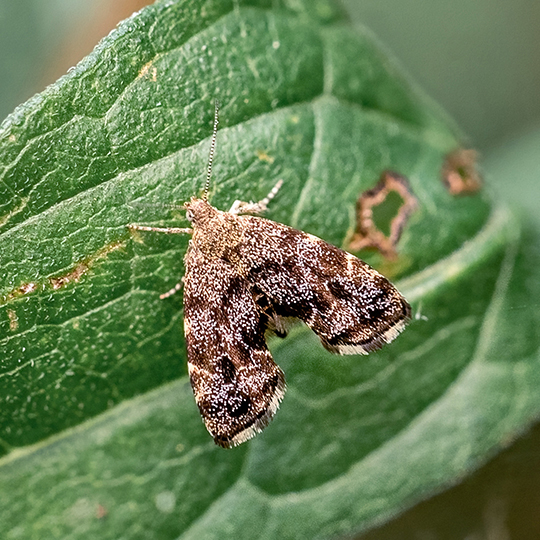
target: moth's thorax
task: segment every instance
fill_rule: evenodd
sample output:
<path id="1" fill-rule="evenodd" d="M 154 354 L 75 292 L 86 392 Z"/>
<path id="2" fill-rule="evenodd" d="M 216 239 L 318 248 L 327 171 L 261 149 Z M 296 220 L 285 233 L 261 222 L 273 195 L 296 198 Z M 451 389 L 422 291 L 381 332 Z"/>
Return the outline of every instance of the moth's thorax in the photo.
<path id="1" fill-rule="evenodd" d="M 193 233 L 191 244 L 199 250 L 206 256 L 210 258 L 219 258 L 230 259 L 234 251 L 234 247 L 241 241 L 241 228 L 237 216 L 229 213 L 220 211 L 210 205 L 207 201 L 200 199 L 192 198 L 190 202 L 185 204 L 187 219 L 192 222 Z"/>

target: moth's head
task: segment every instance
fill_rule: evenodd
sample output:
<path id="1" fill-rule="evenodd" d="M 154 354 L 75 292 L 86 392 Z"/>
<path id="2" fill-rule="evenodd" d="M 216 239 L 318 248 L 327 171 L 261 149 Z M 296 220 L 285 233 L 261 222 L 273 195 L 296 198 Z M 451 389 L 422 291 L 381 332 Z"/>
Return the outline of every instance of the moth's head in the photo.
<path id="1" fill-rule="evenodd" d="M 184 207 L 186 211 L 186 218 L 195 225 L 199 225 L 212 219 L 216 213 L 216 209 L 211 206 L 206 200 L 198 198 L 192 197 L 190 201 L 184 204 Z"/>

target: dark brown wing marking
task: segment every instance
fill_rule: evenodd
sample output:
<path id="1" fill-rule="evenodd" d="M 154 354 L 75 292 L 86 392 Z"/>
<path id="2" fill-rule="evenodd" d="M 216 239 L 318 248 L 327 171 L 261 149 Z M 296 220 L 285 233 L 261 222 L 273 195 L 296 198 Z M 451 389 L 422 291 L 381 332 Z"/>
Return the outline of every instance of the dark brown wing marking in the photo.
<path id="1" fill-rule="evenodd" d="M 208 260 L 195 247 L 190 247 L 186 259 L 186 274 L 184 300 L 186 337 L 190 378 L 196 401 L 207 428 L 218 445 L 225 447 L 235 446 L 252 437 L 266 426 L 274 415 L 285 392 L 284 375 L 272 358 L 265 341 L 268 319 L 259 311 L 245 280 L 232 266 L 219 259 Z"/>
<path id="2" fill-rule="evenodd" d="M 410 306 L 396 288 L 384 277 L 358 258 L 315 237 L 283 225 L 258 218 L 245 216 L 250 225 L 244 228 L 244 242 L 240 247 L 242 260 L 246 261 L 248 282 L 263 292 L 279 317 L 296 317 L 302 320 L 318 334 L 326 349 L 341 354 L 365 354 L 391 341 L 402 331 L 410 317 Z"/>

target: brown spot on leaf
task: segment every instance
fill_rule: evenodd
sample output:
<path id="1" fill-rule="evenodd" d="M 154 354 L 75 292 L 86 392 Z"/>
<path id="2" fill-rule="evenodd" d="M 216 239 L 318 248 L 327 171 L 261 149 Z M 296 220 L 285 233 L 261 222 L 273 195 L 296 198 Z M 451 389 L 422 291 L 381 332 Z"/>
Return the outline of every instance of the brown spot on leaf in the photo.
<path id="1" fill-rule="evenodd" d="M 24 283 L 19 286 L 3 296 L 0 300 L 0 305 L 5 304 L 14 299 L 25 295 L 33 292 L 38 289 L 38 284 L 34 282 L 27 282 L 29 283 Z"/>
<path id="2" fill-rule="evenodd" d="M 396 246 L 407 222 L 409 217 L 417 207 L 417 200 L 413 194 L 408 181 L 406 177 L 392 171 L 384 171 L 376 186 L 362 193 L 357 202 L 357 224 L 355 232 L 349 243 L 349 250 L 356 251 L 368 248 L 377 249 L 388 259 L 393 260 L 397 258 Z M 402 200 L 394 217 L 389 220 L 388 233 L 383 232 L 374 219 L 374 210 L 383 205 L 393 192 Z"/>
<path id="3" fill-rule="evenodd" d="M 70 283 L 79 281 L 83 275 L 87 273 L 96 260 L 106 257 L 111 252 L 123 247 L 124 243 L 122 242 L 114 242 L 104 247 L 91 256 L 78 263 L 73 269 L 61 275 L 49 278 L 49 282 L 53 289 L 57 290 L 66 286 Z"/>
<path id="4" fill-rule="evenodd" d="M 156 67 L 152 67 L 153 61 L 153 60 L 145 64 L 141 69 L 139 73 L 140 78 L 144 77 L 150 79 L 154 82 L 158 81 L 157 80 L 157 69 Z"/>
<path id="5" fill-rule="evenodd" d="M 18 293 L 22 295 L 28 294 L 35 291 L 38 287 L 37 283 L 31 282 L 23 284 L 15 291 Z"/>
<path id="6" fill-rule="evenodd" d="M 34 292 L 38 290 L 43 290 L 48 287 L 57 290 L 67 285 L 72 282 L 76 282 L 89 270 L 96 260 L 106 257 L 111 252 L 123 247 L 125 242 L 118 241 L 107 245 L 92 255 L 80 262 L 72 269 L 60 275 L 51 277 L 41 282 L 30 282 L 24 283 L 6 294 L 0 298 L 0 305 L 5 304 L 17 298 Z"/>
<path id="7" fill-rule="evenodd" d="M 103 505 L 99 504 L 98 503 L 96 510 L 96 518 L 100 520 L 102 520 L 106 518 L 108 514 L 108 512 L 106 508 Z"/>
<path id="8" fill-rule="evenodd" d="M 263 161 L 268 163 L 271 164 L 275 161 L 275 157 L 270 156 L 263 150 L 258 150 L 257 152 L 257 156 L 260 161 Z"/>
<path id="9" fill-rule="evenodd" d="M 77 281 L 88 271 L 89 267 L 87 263 L 81 263 L 71 271 L 68 273 L 58 277 L 53 277 L 49 279 L 49 281 L 53 289 L 56 290 L 61 288 L 73 281 Z"/>
<path id="10" fill-rule="evenodd" d="M 11 309 L 7 309 L 7 313 L 9 320 L 10 326 L 10 330 L 15 332 L 18 328 L 18 318 L 15 311 Z"/>
<path id="11" fill-rule="evenodd" d="M 482 187 L 482 180 L 476 166 L 478 154 L 475 150 L 460 148 L 448 154 L 445 159 L 442 169 L 442 179 L 444 184 L 452 195 L 464 195 L 476 193 Z"/>

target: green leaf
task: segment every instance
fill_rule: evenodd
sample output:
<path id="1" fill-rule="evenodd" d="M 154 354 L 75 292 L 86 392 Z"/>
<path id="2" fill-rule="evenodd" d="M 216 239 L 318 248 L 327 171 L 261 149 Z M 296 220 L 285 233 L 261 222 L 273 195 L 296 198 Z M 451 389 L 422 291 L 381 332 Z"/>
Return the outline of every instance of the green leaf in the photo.
<path id="1" fill-rule="evenodd" d="M 0 266 L 2 270 L 0 313 L 0 436 L 6 455 L 0 463 L 0 508 L 6 538 L 244 538 L 324 538 L 363 530 L 464 476 L 524 428 L 540 411 L 537 321 L 533 314 L 509 308 L 537 294 L 538 237 L 521 234 L 514 216 L 485 195 L 453 197 L 439 179 L 445 155 L 459 145 L 459 134 L 444 115 L 386 58 L 368 32 L 352 32 L 331 3 L 192 1 L 157 2 L 123 23 L 68 75 L 21 107 L 3 125 L 0 134 Z M 270 343 L 275 358 L 287 375 L 289 390 L 272 426 L 254 440 L 228 452 L 215 446 L 201 423 L 186 376 L 180 294 L 161 302 L 158 296 L 180 280 L 187 239 L 147 233 L 130 236 L 127 223 L 185 225 L 181 211 L 171 215 L 162 204 L 179 203 L 202 191 L 216 97 L 223 105 L 210 201 L 226 210 L 235 199 L 260 200 L 280 178 L 285 182 L 267 215 L 343 246 L 355 225 L 354 203 L 361 192 L 374 186 L 383 170 L 393 169 L 407 176 L 419 204 L 400 239 L 398 264 L 385 265 L 419 315 L 395 343 L 367 358 L 330 356 L 310 331 L 298 326 L 285 341 Z M 382 258 L 369 254 L 370 263 L 383 266 Z"/>

